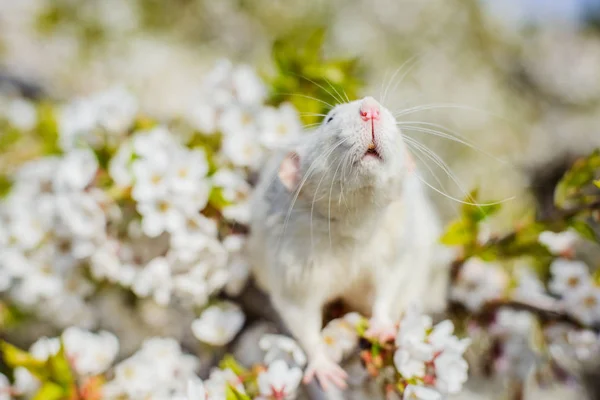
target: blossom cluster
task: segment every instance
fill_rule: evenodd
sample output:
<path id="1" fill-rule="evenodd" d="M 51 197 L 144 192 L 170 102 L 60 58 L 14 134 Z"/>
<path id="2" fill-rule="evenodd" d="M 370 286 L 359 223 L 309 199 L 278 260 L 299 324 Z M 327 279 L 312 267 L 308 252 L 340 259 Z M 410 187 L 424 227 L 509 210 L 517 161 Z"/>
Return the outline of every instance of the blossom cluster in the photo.
<path id="1" fill-rule="evenodd" d="M 94 313 L 88 305 L 102 281 L 123 288 L 142 298 L 149 298 L 166 307 L 175 299 L 184 304 L 200 307 L 206 305 L 212 294 L 224 289 L 230 294 L 240 293 L 248 275 L 247 263 L 241 255 L 245 240 L 243 234 L 230 228 L 236 223 L 246 223 L 249 217 L 248 198 L 251 188 L 248 179 L 249 167 L 257 168 L 269 151 L 299 134 L 301 126 L 297 111 L 285 103 L 278 108 L 265 105 L 267 90 L 252 68 L 222 61 L 210 72 L 198 93 L 199 99 L 185 119 L 189 124 L 156 123 L 143 117 L 137 99 L 120 86 L 66 103 L 54 111 L 58 152 L 21 163 L 11 175 L 12 186 L 8 195 L 0 201 L 0 291 L 6 292 L 11 303 L 45 317 L 61 326 L 73 325 L 94 326 Z M 38 114 L 35 104 L 24 100 L 6 99 L 2 117 L 14 128 L 29 131 L 36 127 Z"/>
<path id="2" fill-rule="evenodd" d="M 414 309 L 410 309 L 400 322 L 399 330 L 395 340 L 397 348 L 393 357 L 394 364 L 401 377 L 405 399 L 442 399 L 446 395 L 459 393 L 467 379 L 468 364 L 462 356 L 470 343 L 470 339 L 459 339 L 453 335 L 454 329 L 453 323 L 448 320 L 443 321 L 434 326 L 430 317 L 420 314 Z"/>
<path id="3" fill-rule="evenodd" d="M 137 399 L 142 398 L 192 400 L 225 400 L 229 390 L 246 396 L 247 390 L 254 392 L 252 398 L 261 399 L 275 399 L 293 398 L 300 383 L 302 370 L 295 366 L 290 366 L 281 359 L 272 360 L 268 364 L 257 366 L 253 372 L 240 373 L 240 366 L 233 362 L 236 372 L 229 366 L 212 369 L 208 378 L 202 381 L 197 374 L 200 363 L 197 357 L 183 352 L 179 343 L 171 338 L 155 337 L 146 339 L 137 352 L 124 360 L 113 364 L 117 356 L 119 345 L 118 339 L 112 334 L 104 331 L 96 334 L 79 328 L 72 327 L 64 331 L 61 337 L 51 338 L 44 337 L 35 342 L 28 352 L 36 362 L 45 362 L 50 359 L 60 357 L 59 350 L 64 346 L 66 359 L 69 365 L 84 388 L 87 382 L 92 382 L 101 376 L 104 383 L 94 387 L 93 392 L 88 388 L 88 398 L 119 399 Z M 2 399 L 8 398 L 12 395 L 27 398 L 33 397 L 43 383 L 39 378 L 31 374 L 26 367 L 17 367 L 14 371 L 14 384 L 10 384 L 4 375 L 0 375 L 0 385 Z M 288 337 L 271 337 L 271 354 L 282 340 L 292 341 Z M 248 379 L 252 380 L 258 388 L 250 388 L 247 384 Z M 296 352 L 301 351 L 292 340 Z"/>

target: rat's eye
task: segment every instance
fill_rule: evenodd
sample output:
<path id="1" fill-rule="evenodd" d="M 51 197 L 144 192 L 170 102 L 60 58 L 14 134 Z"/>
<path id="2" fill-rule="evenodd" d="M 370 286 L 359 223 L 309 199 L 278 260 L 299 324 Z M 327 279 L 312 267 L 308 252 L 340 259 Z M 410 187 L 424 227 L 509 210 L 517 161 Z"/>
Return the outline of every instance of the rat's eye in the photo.
<path id="1" fill-rule="evenodd" d="M 328 123 L 332 121 L 333 119 L 333 115 L 331 116 L 328 118 L 327 117 L 326 123 Z"/>

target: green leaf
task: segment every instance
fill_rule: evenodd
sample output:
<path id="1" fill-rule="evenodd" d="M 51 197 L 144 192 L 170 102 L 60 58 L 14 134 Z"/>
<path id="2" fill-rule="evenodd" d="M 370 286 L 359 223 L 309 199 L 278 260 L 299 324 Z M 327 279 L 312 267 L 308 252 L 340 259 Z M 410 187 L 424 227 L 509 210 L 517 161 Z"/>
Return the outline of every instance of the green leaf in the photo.
<path id="1" fill-rule="evenodd" d="M 44 381 L 48 379 L 48 372 L 44 361 L 40 361 L 27 352 L 20 349 L 6 342 L 2 341 L 0 343 L 0 348 L 4 362 L 12 369 L 19 367 L 23 367 L 29 371 L 33 375 L 40 380 Z"/>
<path id="2" fill-rule="evenodd" d="M 246 394 L 242 393 L 241 393 L 230 384 L 228 383 L 226 387 L 226 400 L 251 400 L 251 397 Z"/>
<path id="3" fill-rule="evenodd" d="M 12 187 L 12 181 L 9 177 L 8 175 L 4 175 L 0 174 L 0 199 L 4 198 L 5 197 L 9 194 Z"/>
<path id="4" fill-rule="evenodd" d="M 572 219 L 574 220 L 569 221 L 569 226 L 579 233 L 583 237 L 589 240 L 593 241 L 597 241 L 598 239 L 594 230 L 584 221 L 576 219 Z"/>
<path id="5" fill-rule="evenodd" d="M 35 395 L 32 400 L 65 400 L 67 396 L 68 391 L 66 391 L 59 385 L 55 383 L 51 382 L 45 382 L 40 388 Z"/>
<path id="6" fill-rule="evenodd" d="M 65 389 L 69 387 L 74 383 L 74 379 L 72 371 L 67 357 L 65 351 L 64 344 L 61 339 L 61 346 L 57 354 L 53 355 L 49 357 L 46 363 L 48 370 L 50 371 L 51 379 L 55 382 L 61 385 Z"/>
<path id="7" fill-rule="evenodd" d="M 209 204 L 219 211 L 228 206 L 231 204 L 228 200 L 224 198 L 223 193 L 223 189 L 219 187 L 213 187 L 210 193 L 209 198 Z"/>
<path id="8" fill-rule="evenodd" d="M 450 223 L 445 232 L 440 239 L 441 243 L 448 246 L 458 246 L 470 244 L 475 242 L 477 237 L 477 228 L 472 222 L 464 219 L 460 219 Z"/>
<path id="9" fill-rule="evenodd" d="M 588 186 L 595 185 L 595 181 L 600 173 L 600 150 L 596 150 L 586 158 L 578 159 L 564 176 L 558 184 L 555 191 L 555 204 L 561 208 L 566 208 L 573 203 L 578 204 L 584 191 Z"/>
<path id="10" fill-rule="evenodd" d="M 228 354 L 224 356 L 219 365 L 220 369 L 230 369 L 238 376 L 243 375 L 248 373 L 248 370 L 246 369 L 238 363 L 232 355 Z"/>
<path id="11" fill-rule="evenodd" d="M 36 128 L 36 132 L 43 144 L 43 149 L 45 154 L 60 154 L 61 152 L 58 142 L 58 127 L 53 106 L 49 103 L 40 103 L 38 106 L 38 123 Z"/>
<path id="12" fill-rule="evenodd" d="M 498 212 L 501 208 L 501 204 L 478 204 L 478 189 L 473 189 L 464 199 L 464 203 L 472 203 L 470 204 L 462 204 L 462 212 L 465 217 L 466 218 L 476 223 L 480 222 L 484 220 L 490 216 Z"/>
<path id="13" fill-rule="evenodd" d="M 18 141 L 21 137 L 21 133 L 17 130 L 13 128 L 9 127 L 1 126 L 2 133 L 0 135 L 0 152 L 4 152 L 10 149 L 10 147 Z"/>

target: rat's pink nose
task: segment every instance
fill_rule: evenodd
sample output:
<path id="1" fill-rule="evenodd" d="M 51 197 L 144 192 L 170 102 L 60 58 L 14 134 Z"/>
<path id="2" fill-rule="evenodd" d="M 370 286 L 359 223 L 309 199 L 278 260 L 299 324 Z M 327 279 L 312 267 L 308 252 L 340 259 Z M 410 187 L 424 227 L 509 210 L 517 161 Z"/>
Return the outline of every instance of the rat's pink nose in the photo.
<path id="1" fill-rule="evenodd" d="M 378 120 L 380 116 L 380 106 L 378 102 L 372 97 L 368 96 L 363 99 L 360 108 L 360 115 L 364 121 L 373 120 Z"/>

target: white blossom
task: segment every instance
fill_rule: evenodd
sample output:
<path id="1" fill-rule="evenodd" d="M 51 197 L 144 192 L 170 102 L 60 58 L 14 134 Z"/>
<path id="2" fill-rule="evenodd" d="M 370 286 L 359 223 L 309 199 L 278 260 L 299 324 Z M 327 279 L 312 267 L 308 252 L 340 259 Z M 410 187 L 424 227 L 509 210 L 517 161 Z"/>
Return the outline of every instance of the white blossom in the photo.
<path id="1" fill-rule="evenodd" d="M 572 251 L 575 244 L 579 238 L 578 234 L 571 230 L 567 230 L 567 231 L 556 233 L 549 231 L 542 232 L 539 236 L 539 242 L 548 248 L 550 252 L 556 255 L 560 255 L 568 253 Z"/>
<path id="2" fill-rule="evenodd" d="M 296 366 L 291 368 L 282 360 L 276 360 L 268 366 L 267 371 L 260 373 L 258 377 L 258 386 L 261 395 L 268 399 L 274 398 L 277 399 L 287 399 L 292 398 L 302 379 L 302 370 Z"/>
<path id="3" fill-rule="evenodd" d="M 195 371 L 198 367 L 198 361 L 195 357 L 182 353 L 179 344 L 176 340 L 168 338 L 152 338 L 146 340 L 135 354 L 117 365 L 114 369 L 114 378 L 103 387 L 103 394 L 107 399 L 132 398 L 179 398 L 184 396 L 188 390 L 188 385 L 191 379 L 196 385 L 198 380 Z"/>
<path id="4" fill-rule="evenodd" d="M 171 273 L 171 268 L 167 259 L 161 257 L 157 257 L 150 261 L 136 276 L 132 286 L 133 291 L 140 297 L 152 296 L 157 303 L 161 305 L 167 305 L 170 301 L 172 288 Z"/>
<path id="5" fill-rule="evenodd" d="M 592 325 L 600 321 L 600 287 L 590 285 L 586 285 L 569 293 L 568 293 L 564 299 L 565 307 L 569 313 L 584 324 L 588 325 Z"/>
<path id="6" fill-rule="evenodd" d="M 461 355 L 450 351 L 443 351 L 439 356 L 434 359 L 434 363 L 436 376 L 436 387 L 444 393 L 455 394 L 460 392 L 464 383 L 468 380 L 468 365 Z"/>
<path id="7" fill-rule="evenodd" d="M 111 366 L 117 355 L 119 347 L 118 339 L 111 333 L 104 331 L 97 334 L 75 327 L 71 327 L 63 332 L 62 337 L 64 341 L 66 352 L 78 374 L 83 375 L 97 375 L 103 373 Z"/>
<path id="8" fill-rule="evenodd" d="M 32 356 L 41 361 L 46 361 L 50 357 L 57 354 L 60 349 L 60 339 L 54 338 L 42 337 L 35 342 L 29 349 L 29 352 Z"/>
<path id="9" fill-rule="evenodd" d="M 212 399 L 221 400 L 226 398 L 226 390 L 228 384 L 240 393 L 245 394 L 245 390 L 241 379 L 230 369 L 225 369 L 223 370 L 214 368 L 211 372 L 208 380 L 203 383 L 207 394 L 207 399 L 212 400 Z"/>
<path id="10" fill-rule="evenodd" d="M 264 101 L 267 93 L 264 85 L 262 81 L 250 66 L 241 64 L 233 70 L 232 79 L 233 92 L 234 92 L 239 102 L 242 104 L 250 106 L 260 104 Z"/>
<path id="11" fill-rule="evenodd" d="M 242 327 L 245 321 L 245 317 L 241 309 L 236 304 L 229 302 L 225 302 L 209 307 L 203 311 L 199 318 L 192 323 L 192 331 L 197 339 L 205 343 L 216 346 L 222 346 L 230 342 Z"/>
<path id="12" fill-rule="evenodd" d="M 569 331 L 567 334 L 567 342 L 571 345 L 578 360 L 585 361 L 597 356 L 600 349 L 600 339 L 595 332 L 588 330 L 582 330 L 578 331 Z"/>
<path id="13" fill-rule="evenodd" d="M 61 147 L 66 150 L 85 144 L 97 147 L 107 144 L 113 144 L 116 138 L 124 136 L 127 130 L 132 124 L 137 113 L 138 108 L 136 99 L 122 88 L 116 87 L 86 98 L 79 98 L 64 106 L 58 116 L 58 121 Z"/>
<path id="14" fill-rule="evenodd" d="M 307 360 L 305 353 L 296 341 L 290 337 L 282 335 L 270 334 L 264 334 L 259 342 L 259 346 L 265 353 L 264 360 L 265 364 L 269 365 L 278 359 L 291 359 L 294 363 L 300 367 L 305 367 Z"/>
<path id="15" fill-rule="evenodd" d="M 218 119 L 217 120 L 218 111 L 217 107 L 208 101 L 201 100 L 194 103 L 189 109 L 186 115 L 187 119 L 192 126 L 203 134 L 212 134 L 216 132 Z"/>
<path id="16" fill-rule="evenodd" d="M 359 338 L 355 329 L 345 318 L 339 318 L 331 321 L 324 327 L 321 333 L 322 340 L 325 346 L 325 350 L 331 359 L 336 362 L 339 363 L 357 347 Z"/>
<path id="17" fill-rule="evenodd" d="M 245 132 L 236 132 L 224 137 L 222 145 L 223 152 L 227 159 L 236 167 L 248 167 L 252 169 L 257 169 L 262 163 L 264 155 L 264 150 L 257 141 L 255 135 L 250 135 Z"/>
<path id="18" fill-rule="evenodd" d="M 454 324 L 448 319 L 437 324 L 429 335 L 428 341 L 433 347 L 434 351 L 438 352 L 441 351 L 451 352 L 457 354 L 462 355 L 471 343 L 470 338 L 459 339 L 453 335 L 454 329 Z"/>
<path id="19" fill-rule="evenodd" d="M 405 388 L 403 396 L 403 400 L 442 400 L 443 396 L 437 391 L 431 388 L 426 387 L 422 386 L 413 385 L 409 385 Z"/>
<path id="20" fill-rule="evenodd" d="M 500 267 L 493 264 L 486 263 L 478 258 L 471 258 L 462 265 L 456 284 L 452 287 L 451 294 L 452 299 L 461 302 L 471 311 L 477 311 L 487 302 L 501 298 L 508 284 L 507 276 L 503 272 Z"/>
<path id="21" fill-rule="evenodd" d="M 12 389 L 10 383 L 8 379 L 5 375 L 0 373 L 0 400 L 11 400 L 12 396 L 11 393 Z"/>
<path id="22" fill-rule="evenodd" d="M 425 342 L 427 334 L 427 330 L 431 328 L 432 322 L 430 318 L 421 314 L 414 308 L 409 308 L 406 314 L 400 322 L 400 328 L 396 340 L 397 349 L 394 355 L 394 364 L 399 372 L 407 379 L 415 377 L 423 377 L 425 374 L 425 363 L 432 360 L 434 356 L 434 349 L 432 345 Z"/>
<path id="23" fill-rule="evenodd" d="M 290 103 L 284 103 L 279 108 L 267 107 L 261 112 L 259 119 L 260 139 L 263 145 L 270 149 L 284 148 L 292 143 L 302 133 L 302 125 L 296 110 Z"/>
<path id="24" fill-rule="evenodd" d="M 95 176 L 98 169 L 98 162 L 96 157 L 92 151 L 88 149 L 77 149 L 69 152 L 61 160 L 55 173 L 53 185 L 55 191 L 76 191 L 83 190 L 86 186 L 90 184 L 92 180 Z"/>
<path id="25" fill-rule="evenodd" d="M 142 216 L 142 230 L 147 236 L 156 237 L 165 232 L 176 232 L 184 226 L 185 222 L 185 217 L 179 208 L 178 209 L 173 198 L 164 197 L 141 203 L 138 203 L 138 210 Z"/>
<path id="26" fill-rule="evenodd" d="M 552 292 L 561 295 L 568 295 L 571 293 L 591 284 L 591 279 L 589 270 L 586 264 L 580 261 L 572 261 L 561 259 L 556 259 L 551 265 L 550 269 L 552 276 L 549 287 Z"/>
<path id="27" fill-rule="evenodd" d="M 223 241 L 223 247 L 228 253 L 228 279 L 225 288 L 225 290 L 228 295 L 235 296 L 240 294 L 244 288 L 250 276 L 250 266 L 247 258 L 243 252 L 245 241 L 245 236 L 237 234 L 233 234 L 226 237 Z"/>
<path id="28" fill-rule="evenodd" d="M 223 168 L 217 171 L 212 177 L 213 185 L 222 189 L 222 193 L 225 200 L 232 204 L 225 206 L 222 211 L 225 218 L 241 223 L 248 223 L 250 219 L 250 214 L 249 199 L 251 187 L 239 171 L 232 170 Z"/>
<path id="29" fill-rule="evenodd" d="M 16 392 L 22 395 L 29 396 L 33 395 L 39 388 L 40 384 L 39 380 L 32 375 L 26 368 L 22 367 L 18 367 L 13 370 L 14 380 L 14 388 Z"/>

